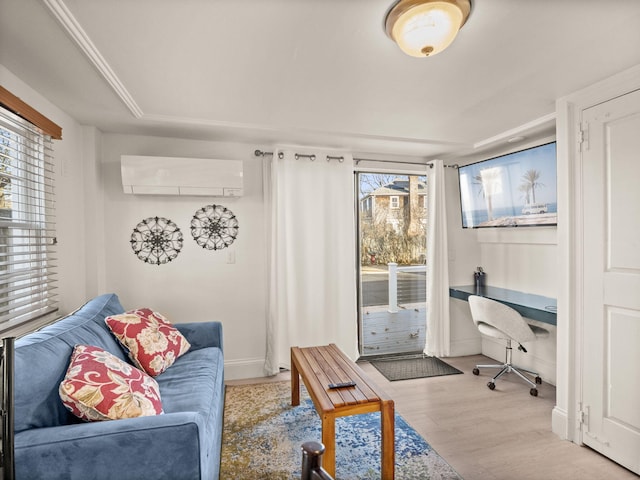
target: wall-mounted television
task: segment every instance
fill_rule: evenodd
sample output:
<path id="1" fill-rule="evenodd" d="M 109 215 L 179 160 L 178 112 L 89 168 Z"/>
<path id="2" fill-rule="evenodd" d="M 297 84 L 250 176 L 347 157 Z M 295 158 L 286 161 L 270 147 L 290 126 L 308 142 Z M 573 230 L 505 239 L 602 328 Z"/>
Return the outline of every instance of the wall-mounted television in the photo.
<path id="1" fill-rule="evenodd" d="M 535 226 L 550 226 L 557 225 L 557 195 L 556 142 L 541 145 L 463 166 L 458 168 L 463 228 L 512 227 Z"/>

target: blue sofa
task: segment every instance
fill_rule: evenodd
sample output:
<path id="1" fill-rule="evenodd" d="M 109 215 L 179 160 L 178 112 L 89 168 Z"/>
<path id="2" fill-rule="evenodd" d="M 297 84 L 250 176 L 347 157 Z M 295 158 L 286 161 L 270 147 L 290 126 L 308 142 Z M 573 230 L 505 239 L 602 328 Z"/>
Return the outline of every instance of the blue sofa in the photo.
<path id="1" fill-rule="evenodd" d="M 175 479 L 217 479 L 219 475 L 224 399 L 222 340 L 222 325 L 218 322 L 174 324 L 191 344 L 191 348 L 163 373 L 155 378 L 159 385 L 164 414 L 137 418 L 85 423 L 69 413 L 59 398 L 58 387 L 66 372 L 72 351 L 76 344 L 96 345 L 130 363 L 124 351 L 105 324 L 105 317 L 125 312 L 116 294 L 107 294 L 95 298 L 70 315 L 38 331 L 15 341 L 15 467 L 17 479 Z"/>

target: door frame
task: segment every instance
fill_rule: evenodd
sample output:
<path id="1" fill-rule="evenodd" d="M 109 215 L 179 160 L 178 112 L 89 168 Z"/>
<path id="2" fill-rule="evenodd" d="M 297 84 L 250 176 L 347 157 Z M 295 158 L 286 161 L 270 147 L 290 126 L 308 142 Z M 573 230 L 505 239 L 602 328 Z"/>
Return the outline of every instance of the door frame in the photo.
<path id="1" fill-rule="evenodd" d="M 580 416 L 580 405 L 582 401 L 582 384 L 584 347 L 583 342 L 584 321 L 583 300 L 583 251 L 581 239 L 584 232 L 583 217 L 585 213 L 581 201 L 583 191 L 582 178 L 582 157 L 581 150 L 583 142 L 588 142 L 588 138 L 582 138 L 581 127 L 583 110 L 631 92 L 640 89 L 640 64 L 616 75 L 560 99 L 556 103 L 557 120 L 558 188 L 558 207 L 559 285 L 558 300 L 556 404 L 552 413 L 552 431 L 561 438 L 566 439 L 578 444 L 583 444 Z"/>
<path id="2" fill-rule="evenodd" d="M 366 166 L 358 166 L 358 162 L 354 166 L 354 186 L 356 227 L 355 232 L 356 266 L 357 316 L 356 314 L 358 342 L 358 353 L 363 359 L 366 355 L 363 353 L 362 326 L 363 321 L 362 314 L 361 262 L 360 227 L 359 174 L 364 173 L 373 173 L 427 176 L 424 170 L 420 171 L 421 164 L 404 163 L 391 161 L 379 160 L 368 160 Z"/>

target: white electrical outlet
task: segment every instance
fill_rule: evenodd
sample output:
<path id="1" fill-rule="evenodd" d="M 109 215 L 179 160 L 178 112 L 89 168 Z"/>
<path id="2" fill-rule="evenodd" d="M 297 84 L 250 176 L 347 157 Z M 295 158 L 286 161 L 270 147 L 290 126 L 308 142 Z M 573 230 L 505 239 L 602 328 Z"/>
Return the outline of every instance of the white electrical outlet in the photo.
<path id="1" fill-rule="evenodd" d="M 228 250 L 227 253 L 227 264 L 235 264 L 236 260 L 235 250 Z"/>

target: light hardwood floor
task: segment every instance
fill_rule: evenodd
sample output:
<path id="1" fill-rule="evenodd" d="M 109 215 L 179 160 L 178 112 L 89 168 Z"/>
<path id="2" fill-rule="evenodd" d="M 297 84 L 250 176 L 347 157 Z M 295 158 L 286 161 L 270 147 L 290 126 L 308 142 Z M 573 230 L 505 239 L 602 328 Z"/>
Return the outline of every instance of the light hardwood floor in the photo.
<path id="1" fill-rule="evenodd" d="M 494 363 L 492 359 L 479 355 L 444 359 L 465 374 L 390 382 L 366 361 L 358 364 L 394 399 L 397 412 L 426 439 L 433 448 L 466 480 L 612 480 L 639 479 L 636 475 L 590 449 L 560 439 L 551 432 L 551 412 L 555 404 L 555 387 L 545 383 L 539 386 L 539 397 L 529 396 L 529 387 L 512 374 L 498 381 L 494 392 L 485 387 L 490 376 L 487 371 L 476 377 L 471 372 L 476 363 Z M 288 371 L 272 377 L 248 380 L 229 381 L 228 384 L 255 383 L 290 379 Z"/>

